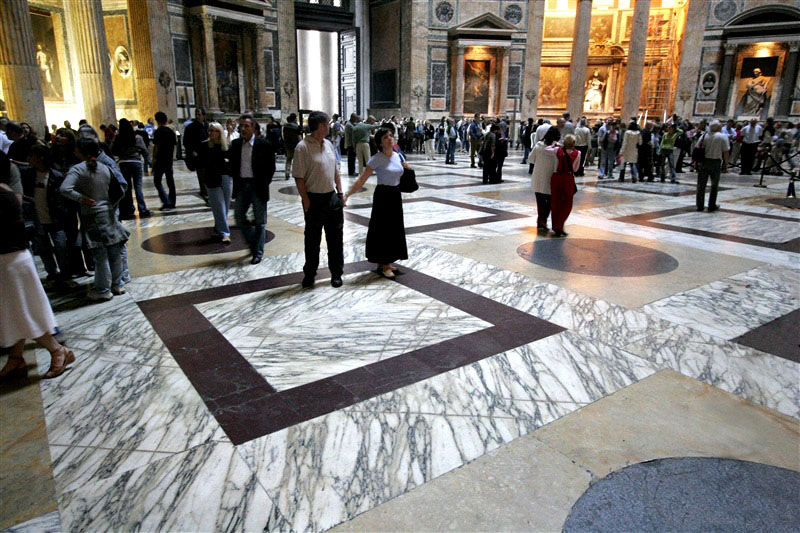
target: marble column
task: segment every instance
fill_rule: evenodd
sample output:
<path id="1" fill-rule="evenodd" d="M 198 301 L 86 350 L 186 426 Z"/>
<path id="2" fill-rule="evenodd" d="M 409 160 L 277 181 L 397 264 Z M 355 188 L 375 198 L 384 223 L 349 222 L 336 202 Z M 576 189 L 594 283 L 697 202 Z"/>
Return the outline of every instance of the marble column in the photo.
<path id="1" fill-rule="evenodd" d="M 636 0 L 633 14 L 631 39 L 629 45 L 625 78 L 623 89 L 623 98 L 621 114 L 621 119 L 626 122 L 632 117 L 637 116 L 640 107 L 648 32 L 649 13 L 651 0 Z"/>
<path id="2" fill-rule="evenodd" d="M 206 96 L 208 92 L 206 84 L 204 53 L 203 24 L 201 18 L 197 16 L 189 16 L 191 57 L 193 76 L 194 100 L 194 106 L 207 109 L 209 104 Z"/>
<path id="3" fill-rule="evenodd" d="M 615 110 L 618 81 L 620 76 L 620 63 L 614 63 L 611 69 L 611 72 L 606 87 L 604 107 L 606 113 L 613 114 Z"/>
<path id="4" fill-rule="evenodd" d="M 203 28 L 203 36 L 205 55 L 205 65 L 208 105 L 207 113 L 212 115 L 222 113 L 219 104 L 219 98 L 217 82 L 215 54 L 213 32 L 213 24 L 215 17 L 210 15 L 205 14 L 201 17 Z"/>
<path id="5" fill-rule="evenodd" d="M 674 108 L 676 113 L 682 117 L 689 117 L 693 115 L 694 95 L 696 94 L 702 57 L 704 32 L 707 19 L 707 13 L 708 5 L 707 0 L 689 0 L 685 30 L 680 43 L 681 55 L 675 94 L 679 96 Z"/>
<path id="6" fill-rule="evenodd" d="M 278 1 L 278 26 L 280 30 L 278 34 L 279 66 L 280 73 L 281 115 L 284 119 L 292 112 L 297 112 L 299 108 L 299 101 L 297 57 L 295 11 L 293 1 Z"/>
<path id="7" fill-rule="evenodd" d="M 269 113 L 266 96 L 266 79 L 265 54 L 265 50 L 267 46 L 267 41 L 268 35 L 266 25 L 258 25 L 256 28 L 256 51 L 255 55 L 256 59 L 256 77 L 257 81 L 256 103 L 257 113 Z"/>
<path id="8" fill-rule="evenodd" d="M 567 109 L 574 118 L 578 118 L 582 114 L 586 80 L 587 75 L 591 20 L 592 0 L 578 0 L 576 8 L 576 15 L 573 36 L 569 83 L 567 103 Z"/>
<path id="9" fill-rule="evenodd" d="M 509 64 L 510 62 L 510 49 L 504 48 L 499 48 L 497 54 L 499 63 L 497 68 L 501 69 L 501 74 L 499 77 L 498 89 L 497 94 L 498 101 L 496 109 L 498 115 L 504 115 L 507 109 L 508 91 Z"/>
<path id="10" fill-rule="evenodd" d="M 94 127 L 116 120 L 116 114 L 113 90 L 109 68 L 107 43 L 102 12 L 101 0 L 85 0 L 77 2 L 66 2 L 75 42 L 73 43 L 77 50 L 77 64 L 84 107 L 84 118 Z"/>
<path id="11" fill-rule="evenodd" d="M 400 115 L 405 116 L 420 117 L 424 115 L 428 106 L 427 96 L 417 97 L 414 92 L 418 86 L 424 96 L 428 93 L 427 83 L 429 74 L 429 67 L 427 53 L 427 27 L 428 5 L 427 0 L 401 0 L 401 59 L 399 100 L 401 105 Z M 437 116 L 448 110 L 444 109 L 436 112 Z"/>
<path id="12" fill-rule="evenodd" d="M 0 79 L 3 85 L 3 91 L 8 115 L 12 120 L 29 122 L 36 131 L 41 135 L 48 129 L 41 83 L 36 59 L 34 38 L 27 0 L 3 0 L 0 4 Z"/>
<path id="13" fill-rule="evenodd" d="M 525 67 L 523 78 L 523 94 L 521 118 L 535 118 L 537 113 L 539 92 L 543 35 L 544 17 L 546 0 L 528 0 L 527 38 L 526 42 Z"/>
<path id="14" fill-rule="evenodd" d="M 718 86 L 719 85 L 715 107 L 715 116 L 726 117 L 727 113 L 727 108 L 729 97 L 729 92 L 733 74 L 733 66 L 735 55 L 738 45 L 734 43 L 724 43 L 725 54 L 721 73 Z"/>
<path id="15" fill-rule="evenodd" d="M 451 109 L 451 114 L 457 116 L 463 116 L 464 98 L 464 80 L 465 58 L 465 46 L 456 46 L 454 49 L 454 73 L 452 78 L 453 94 Z"/>
<path id="16" fill-rule="evenodd" d="M 166 0 L 127 0 L 132 42 L 135 80 L 140 120 L 145 120 L 159 111 L 165 112 L 167 116 L 174 119 L 178 115 L 174 90 L 174 66 L 172 58 L 171 39 L 168 21 Z"/>
<path id="17" fill-rule="evenodd" d="M 797 78 L 798 56 L 800 49 L 800 42 L 790 42 L 788 45 L 788 55 L 784 62 L 783 73 L 781 79 L 781 84 L 782 88 L 776 115 L 788 117 L 791 107 L 792 98 L 795 88 L 795 81 Z"/>

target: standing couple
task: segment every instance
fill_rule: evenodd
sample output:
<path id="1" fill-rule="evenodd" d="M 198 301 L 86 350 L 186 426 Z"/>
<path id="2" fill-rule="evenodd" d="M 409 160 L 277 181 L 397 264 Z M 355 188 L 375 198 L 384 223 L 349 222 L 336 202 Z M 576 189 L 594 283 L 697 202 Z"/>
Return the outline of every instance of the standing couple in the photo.
<path id="1" fill-rule="evenodd" d="M 558 143 L 561 134 L 557 128 L 549 127 L 541 140 L 535 146 L 529 160 L 533 166 L 532 186 L 536 196 L 538 216 L 537 227 L 539 231 L 548 231 L 547 220 L 552 211 L 552 228 L 556 237 L 565 237 L 564 224 L 572 209 L 573 197 L 577 189 L 574 176 L 580 165 L 580 151 L 575 148 L 575 135 L 567 134 L 561 147 Z"/>

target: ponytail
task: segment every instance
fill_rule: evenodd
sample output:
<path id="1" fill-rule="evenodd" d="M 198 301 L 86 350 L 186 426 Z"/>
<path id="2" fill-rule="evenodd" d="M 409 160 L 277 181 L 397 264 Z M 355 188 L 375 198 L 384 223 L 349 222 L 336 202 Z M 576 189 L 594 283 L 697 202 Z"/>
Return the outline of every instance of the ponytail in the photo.
<path id="1" fill-rule="evenodd" d="M 96 159 L 100 152 L 98 142 L 92 138 L 85 137 L 77 140 L 77 148 L 80 153 L 87 162 L 87 167 L 93 174 L 97 168 L 97 163 Z"/>

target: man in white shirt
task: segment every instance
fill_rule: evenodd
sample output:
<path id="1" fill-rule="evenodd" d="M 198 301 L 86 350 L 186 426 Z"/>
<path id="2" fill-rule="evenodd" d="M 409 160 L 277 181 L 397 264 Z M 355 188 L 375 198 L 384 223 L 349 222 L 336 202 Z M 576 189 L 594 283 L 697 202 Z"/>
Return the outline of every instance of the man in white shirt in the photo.
<path id="1" fill-rule="evenodd" d="M 7 136 L 6 131 L 6 126 L 9 121 L 6 117 L 0 117 L 0 150 L 7 154 L 9 148 L 13 142 Z"/>
<path id="2" fill-rule="evenodd" d="M 727 172 L 727 168 L 730 149 L 730 142 L 728 136 L 721 132 L 721 124 L 715 119 L 710 126 L 710 133 L 705 134 L 701 142 L 704 149 L 705 158 L 698 171 L 698 176 L 696 198 L 697 211 L 704 211 L 705 191 L 708 180 L 711 179 L 711 190 L 709 196 L 708 212 L 713 212 L 721 208 L 716 203 L 719 182 L 721 173 Z"/>
<path id="3" fill-rule="evenodd" d="M 580 119 L 579 125 L 575 130 L 576 141 L 575 146 L 580 152 L 580 165 L 578 171 L 574 176 L 584 176 L 584 167 L 591 139 L 591 130 L 588 128 L 586 116 Z"/>
<path id="4" fill-rule="evenodd" d="M 305 217 L 305 254 L 304 277 L 301 284 L 306 289 L 313 286 L 319 263 L 320 245 L 323 228 L 325 232 L 328 249 L 328 264 L 331 275 L 331 285 L 336 288 L 342 287 L 343 259 L 343 209 L 341 179 L 333 145 L 326 137 L 329 132 L 329 118 L 324 112 L 314 111 L 309 115 L 308 124 L 311 133 L 296 145 L 292 167 L 292 173 L 302 200 Z"/>
<path id="5" fill-rule="evenodd" d="M 757 123 L 757 119 L 750 119 L 750 123 L 743 127 L 741 131 L 742 135 L 741 156 L 741 175 L 751 175 L 752 170 L 757 152 L 758 146 L 760 144 L 763 133 L 763 129 L 761 125 Z"/>

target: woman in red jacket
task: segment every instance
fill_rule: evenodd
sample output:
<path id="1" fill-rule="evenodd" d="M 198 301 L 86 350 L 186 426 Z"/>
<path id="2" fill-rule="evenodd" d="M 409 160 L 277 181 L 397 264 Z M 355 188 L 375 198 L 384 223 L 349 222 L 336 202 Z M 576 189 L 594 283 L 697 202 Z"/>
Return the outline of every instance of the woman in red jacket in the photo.
<path id="1" fill-rule="evenodd" d="M 564 237 L 568 234 L 563 231 L 565 222 L 572 209 L 573 197 L 577 189 L 574 178 L 574 173 L 578 170 L 580 162 L 580 153 L 575 147 L 575 136 L 570 134 L 564 138 L 564 146 L 556 148 L 557 166 L 551 178 L 551 192 L 552 226 L 556 237 Z"/>

